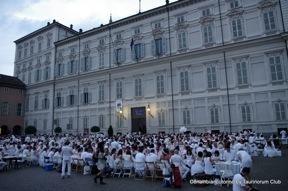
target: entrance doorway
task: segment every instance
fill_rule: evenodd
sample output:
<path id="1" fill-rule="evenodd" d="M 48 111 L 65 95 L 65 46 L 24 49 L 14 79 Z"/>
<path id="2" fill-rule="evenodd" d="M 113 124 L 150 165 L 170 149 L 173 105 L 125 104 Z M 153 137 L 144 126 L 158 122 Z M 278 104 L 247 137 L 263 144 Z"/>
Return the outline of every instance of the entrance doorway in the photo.
<path id="1" fill-rule="evenodd" d="M 0 135 L 8 135 L 9 133 L 9 131 L 8 126 L 4 125 L 3 124 L 0 128 Z"/>
<path id="2" fill-rule="evenodd" d="M 142 134 L 146 134 L 146 108 L 144 107 L 139 107 L 135 108 L 131 108 L 131 112 L 132 126 L 131 132 L 141 132 Z"/>

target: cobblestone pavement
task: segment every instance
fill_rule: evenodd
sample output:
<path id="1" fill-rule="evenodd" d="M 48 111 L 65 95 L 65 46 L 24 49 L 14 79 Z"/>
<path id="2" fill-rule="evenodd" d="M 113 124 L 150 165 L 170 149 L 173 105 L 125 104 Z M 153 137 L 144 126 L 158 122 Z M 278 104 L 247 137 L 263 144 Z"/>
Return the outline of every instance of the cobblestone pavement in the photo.
<path id="1" fill-rule="evenodd" d="M 106 185 L 94 184 L 92 176 L 86 176 L 74 173 L 71 178 L 63 179 L 60 178 L 60 174 L 54 171 L 48 172 L 38 167 L 34 167 L 30 168 L 24 168 L 16 170 L 10 170 L 7 172 L 0 172 L 0 190 L 4 191 L 72 191 L 107 190 L 111 191 L 116 190 L 116 191 L 129 190 L 137 191 L 164 190 L 171 190 L 171 188 L 163 188 L 161 185 L 161 181 L 141 180 L 136 180 L 133 178 L 111 178 L 105 179 Z M 262 191 L 282 191 L 287 190 L 288 184 L 288 155 L 286 150 L 282 157 L 274 158 L 268 158 L 258 157 L 253 159 L 253 165 L 252 176 L 254 180 L 276 180 L 268 184 L 261 185 L 256 185 L 257 188 Z M 204 191 L 231 190 L 233 188 L 224 186 L 223 187 L 211 185 L 204 187 L 198 187 L 191 185 L 188 183 L 184 183 L 182 190 Z M 282 184 L 277 184 L 280 180 Z"/>

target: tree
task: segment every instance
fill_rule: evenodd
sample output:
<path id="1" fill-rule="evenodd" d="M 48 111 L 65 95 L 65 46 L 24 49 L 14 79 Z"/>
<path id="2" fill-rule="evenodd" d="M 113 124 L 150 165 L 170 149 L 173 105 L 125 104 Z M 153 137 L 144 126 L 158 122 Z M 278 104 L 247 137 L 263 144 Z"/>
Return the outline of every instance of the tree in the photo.
<path id="1" fill-rule="evenodd" d="M 37 130 L 36 127 L 32 126 L 27 126 L 25 129 L 25 134 L 29 134 L 28 135 L 32 134 L 36 134 Z"/>
<path id="2" fill-rule="evenodd" d="M 108 136 L 111 137 L 113 136 L 113 129 L 111 125 L 110 125 L 108 129 Z"/>
<path id="3" fill-rule="evenodd" d="M 60 127 L 56 127 L 54 130 L 54 131 L 56 134 L 60 134 L 62 132 L 62 128 Z"/>
<path id="4" fill-rule="evenodd" d="M 100 132 L 100 127 L 96 126 L 92 126 L 94 127 L 90 127 L 92 128 L 90 129 L 92 133 L 95 133 Z"/>

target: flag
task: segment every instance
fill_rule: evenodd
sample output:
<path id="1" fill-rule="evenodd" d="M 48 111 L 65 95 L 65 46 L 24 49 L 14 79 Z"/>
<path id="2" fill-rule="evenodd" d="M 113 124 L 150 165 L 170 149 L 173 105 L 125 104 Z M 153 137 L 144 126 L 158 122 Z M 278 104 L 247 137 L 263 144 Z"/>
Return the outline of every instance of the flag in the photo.
<path id="1" fill-rule="evenodd" d="M 134 39 L 132 38 L 130 45 L 131 51 L 134 45 Z"/>

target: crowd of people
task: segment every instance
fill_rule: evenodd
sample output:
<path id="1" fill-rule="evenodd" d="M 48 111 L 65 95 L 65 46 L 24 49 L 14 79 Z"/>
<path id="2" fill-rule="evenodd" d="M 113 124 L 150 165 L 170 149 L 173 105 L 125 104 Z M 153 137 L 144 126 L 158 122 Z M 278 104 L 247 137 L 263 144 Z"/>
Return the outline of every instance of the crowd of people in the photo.
<path id="1" fill-rule="evenodd" d="M 219 176 L 215 168 L 216 163 L 222 161 L 230 162 L 235 161 L 239 162 L 242 170 L 246 173 L 251 171 L 253 165 L 252 156 L 257 156 L 259 149 L 263 151 L 263 155 L 269 157 L 279 156 L 281 152 L 278 150 L 279 144 L 279 140 L 276 136 L 265 139 L 263 135 L 248 131 L 244 131 L 239 133 L 222 133 L 212 134 L 211 132 L 201 133 L 191 133 L 169 134 L 162 133 L 141 135 L 137 134 L 116 135 L 112 137 L 108 137 L 101 134 L 86 136 L 65 135 L 51 136 L 46 135 L 38 136 L 28 136 L 21 138 L 13 136 L 4 138 L 0 138 L 0 160 L 2 164 L 6 164 L 2 159 L 6 156 L 18 156 L 23 158 L 29 165 L 35 165 L 44 166 L 47 158 L 51 161 L 55 162 L 62 166 L 61 178 L 71 176 L 71 168 L 72 158 L 78 158 L 84 161 L 83 166 L 90 163 L 94 164 L 90 170 L 96 174 L 94 179 L 96 183 L 100 177 L 100 183 L 104 185 L 103 177 L 108 173 L 112 173 L 121 165 L 126 168 L 131 167 L 140 177 L 145 168 L 145 163 L 151 163 L 160 161 L 164 164 L 161 169 L 164 177 L 168 182 L 177 179 L 174 169 L 179 169 L 179 177 L 184 181 L 200 175 L 205 175 L 204 177 L 214 178 Z"/>

